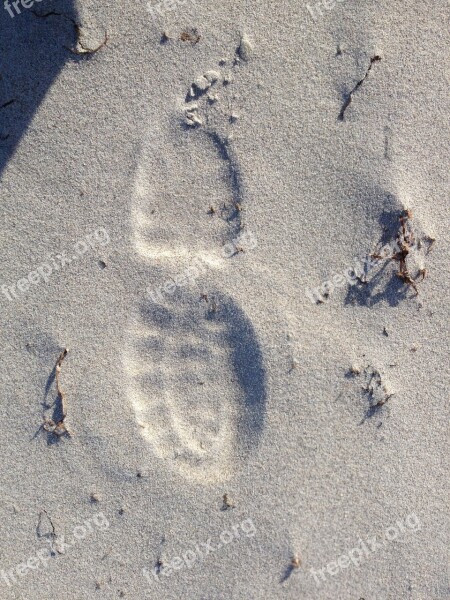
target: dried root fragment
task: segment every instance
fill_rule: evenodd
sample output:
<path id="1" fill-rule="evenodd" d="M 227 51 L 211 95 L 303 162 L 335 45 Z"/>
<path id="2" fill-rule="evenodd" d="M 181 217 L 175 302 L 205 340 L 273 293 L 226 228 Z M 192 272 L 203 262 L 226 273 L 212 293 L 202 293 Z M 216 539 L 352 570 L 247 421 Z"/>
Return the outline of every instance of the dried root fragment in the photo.
<path id="1" fill-rule="evenodd" d="M 66 398 L 60 384 L 60 375 L 62 363 L 68 353 L 68 349 L 64 349 L 58 357 L 55 367 L 55 379 L 57 394 L 58 396 L 55 405 L 53 419 L 45 417 L 42 427 L 45 431 L 59 437 L 66 436 L 70 437 L 70 433 L 66 426 L 65 421 L 67 414 L 67 407 Z"/>

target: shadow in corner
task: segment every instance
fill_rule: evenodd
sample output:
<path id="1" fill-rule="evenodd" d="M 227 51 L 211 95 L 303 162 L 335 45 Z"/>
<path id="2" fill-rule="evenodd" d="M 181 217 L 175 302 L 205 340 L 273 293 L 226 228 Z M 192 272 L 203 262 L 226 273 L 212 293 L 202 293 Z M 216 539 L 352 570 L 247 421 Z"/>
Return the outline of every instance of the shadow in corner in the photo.
<path id="1" fill-rule="evenodd" d="M 23 0 L 12 2 L 2 0 L 0 6 L 0 176 L 28 127 L 35 113 L 53 82 L 68 60 L 80 61 L 89 58 L 89 54 L 78 55 L 71 52 L 70 48 L 74 48 L 79 37 L 79 19 L 75 0 Z"/>

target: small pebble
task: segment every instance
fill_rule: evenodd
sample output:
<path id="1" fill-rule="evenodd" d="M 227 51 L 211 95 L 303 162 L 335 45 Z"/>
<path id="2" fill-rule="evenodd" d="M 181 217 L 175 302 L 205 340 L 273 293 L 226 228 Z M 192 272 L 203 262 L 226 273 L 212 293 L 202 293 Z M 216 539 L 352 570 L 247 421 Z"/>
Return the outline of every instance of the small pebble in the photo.
<path id="1" fill-rule="evenodd" d="M 219 80 L 220 78 L 220 73 L 214 70 L 209 70 L 204 74 L 204 78 L 209 82 L 212 84 Z"/>
<path id="2" fill-rule="evenodd" d="M 203 92 L 207 90 L 211 85 L 211 82 L 204 76 L 200 76 L 195 80 L 193 85 L 199 90 Z"/>

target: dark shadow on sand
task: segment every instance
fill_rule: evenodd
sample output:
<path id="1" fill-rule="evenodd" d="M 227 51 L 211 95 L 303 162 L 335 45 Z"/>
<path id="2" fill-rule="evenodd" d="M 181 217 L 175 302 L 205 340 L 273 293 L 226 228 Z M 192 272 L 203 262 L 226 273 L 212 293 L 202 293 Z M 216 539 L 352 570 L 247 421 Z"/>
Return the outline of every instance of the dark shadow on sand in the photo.
<path id="1" fill-rule="evenodd" d="M 67 61 L 89 60 L 92 55 L 77 55 L 68 50 L 76 45 L 79 19 L 74 0 L 37 0 L 27 9 L 20 2 L 17 7 L 21 14 L 17 14 L 10 1 L 9 8 L 15 16 L 11 17 L 2 0 L 0 7 L 0 176 L 15 151 L 22 137 L 30 125 L 33 117 L 50 88 Z"/>
<path id="2" fill-rule="evenodd" d="M 357 281 L 354 285 L 349 285 L 345 301 L 346 305 L 356 305 L 371 307 L 383 301 L 393 308 L 403 301 L 415 295 L 414 291 L 398 277 L 399 265 L 398 261 L 387 258 L 382 260 L 365 275 L 365 281 Z M 376 247 L 380 249 L 388 244 L 394 246 L 399 229 L 399 220 L 403 210 L 384 209 L 378 220 L 382 232 Z M 395 205 L 400 203 L 390 194 L 386 194 L 385 205 L 391 204 Z"/>
<path id="3" fill-rule="evenodd" d="M 208 318 L 220 320 L 227 326 L 228 343 L 232 351 L 232 363 L 238 382 L 243 393 L 242 402 L 238 427 L 240 441 L 247 450 L 257 444 L 264 427 L 267 395 L 266 376 L 263 357 L 256 333 L 250 320 L 231 298 L 219 295 L 216 299 L 218 306 L 217 313 L 210 313 Z"/>

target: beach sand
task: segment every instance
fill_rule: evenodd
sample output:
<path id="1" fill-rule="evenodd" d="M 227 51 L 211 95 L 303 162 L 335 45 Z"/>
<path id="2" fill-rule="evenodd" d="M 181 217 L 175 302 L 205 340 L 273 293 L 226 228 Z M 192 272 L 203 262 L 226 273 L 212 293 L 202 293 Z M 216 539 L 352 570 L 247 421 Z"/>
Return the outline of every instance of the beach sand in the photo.
<path id="1" fill-rule="evenodd" d="M 148 8 L 145 2 L 29 1 L 30 5 L 1 9 L 0 154 L 2 214 L 1 289 L 1 411 L 0 598 L 28 600 L 115 598 L 145 599 L 440 600 L 448 597 L 449 470 L 448 265 L 449 50 L 448 5 L 439 2 L 335 1 L 161 2 Z"/>

